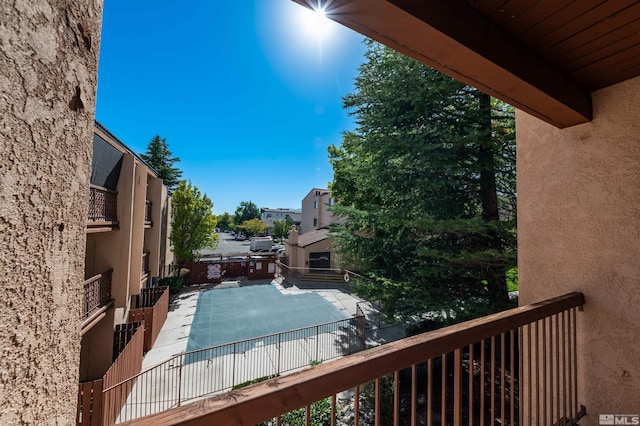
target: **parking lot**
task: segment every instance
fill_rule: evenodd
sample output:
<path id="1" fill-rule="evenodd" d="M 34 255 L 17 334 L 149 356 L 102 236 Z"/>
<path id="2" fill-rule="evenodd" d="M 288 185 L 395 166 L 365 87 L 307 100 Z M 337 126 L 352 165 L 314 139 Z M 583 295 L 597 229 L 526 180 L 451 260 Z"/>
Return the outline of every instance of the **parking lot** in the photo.
<path id="1" fill-rule="evenodd" d="M 207 249 L 201 250 L 201 255 L 220 254 L 229 254 L 250 253 L 250 240 L 240 241 L 234 240 L 231 233 L 217 233 L 218 237 L 218 247 L 213 250 Z"/>

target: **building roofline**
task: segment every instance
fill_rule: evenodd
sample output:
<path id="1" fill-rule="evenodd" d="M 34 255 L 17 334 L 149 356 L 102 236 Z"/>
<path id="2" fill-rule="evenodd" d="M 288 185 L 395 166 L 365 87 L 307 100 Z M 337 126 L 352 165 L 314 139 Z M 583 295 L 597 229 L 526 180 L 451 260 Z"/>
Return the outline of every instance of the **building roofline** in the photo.
<path id="1" fill-rule="evenodd" d="M 94 120 L 95 126 L 98 129 L 111 139 L 111 141 L 116 143 L 128 153 L 132 155 L 147 167 L 147 169 L 153 173 L 155 177 L 159 177 L 157 170 L 150 165 L 138 154 L 129 147 L 110 131 L 102 124 L 97 120 Z"/>

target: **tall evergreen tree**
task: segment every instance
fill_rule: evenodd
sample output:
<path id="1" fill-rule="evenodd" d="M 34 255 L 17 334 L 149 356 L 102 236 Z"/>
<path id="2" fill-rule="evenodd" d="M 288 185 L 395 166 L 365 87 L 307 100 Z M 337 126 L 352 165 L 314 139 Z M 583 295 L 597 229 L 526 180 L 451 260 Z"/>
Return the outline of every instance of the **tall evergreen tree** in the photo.
<path id="1" fill-rule="evenodd" d="M 179 162 L 181 159 L 172 156 L 165 138 L 156 135 L 149 143 L 147 147 L 146 153 L 141 155 L 144 161 L 148 163 L 157 173 L 159 177 L 163 179 L 163 183 L 167 186 L 170 195 L 177 186 L 181 179 L 182 173 L 180 169 L 173 167 L 174 163 Z"/>
<path id="2" fill-rule="evenodd" d="M 360 291 L 367 296 L 381 301 L 387 313 L 409 317 L 429 311 L 469 311 L 484 305 L 501 305 L 508 301 L 504 269 L 515 263 L 515 220 L 499 213 L 508 209 L 502 206 L 515 191 L 515 180 L 508 178 L 515 170 L 513 126 L 509 127 L 513 109 L 495 101 L 478 91 L 377 43 L 367 40 L 368 49 L 355 82 L 355 92 L 345 97 L 344 104 L 355 117 L 357 125 L 355 131 L 345 133 L 340 147 L 330 146 L 329 155 L 335 173 L 331 188 L 338 203 L 332 211 L 346 218 L 346 222 L 333 228 L 342 259 L 372 278 L 358 284 Z"/>

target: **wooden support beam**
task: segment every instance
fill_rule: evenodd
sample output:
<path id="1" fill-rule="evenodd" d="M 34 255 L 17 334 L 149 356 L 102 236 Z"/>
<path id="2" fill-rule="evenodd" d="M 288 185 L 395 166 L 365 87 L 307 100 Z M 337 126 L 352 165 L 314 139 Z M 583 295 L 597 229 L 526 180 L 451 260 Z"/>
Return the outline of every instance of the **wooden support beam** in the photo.
<path id="1" fill-rule="evenodd" d="M 581 124 L 592 119 L 592 107 L 590 93 L 564 74 L 547 63 L 540 57 L 463 0 L 321 0 L 328 17 L 358 32 L 420 61 L 440 71 L 506 102 L 560 128 Z M 312 7 L 320 0 L 292 0 L 306 7 Z"/>

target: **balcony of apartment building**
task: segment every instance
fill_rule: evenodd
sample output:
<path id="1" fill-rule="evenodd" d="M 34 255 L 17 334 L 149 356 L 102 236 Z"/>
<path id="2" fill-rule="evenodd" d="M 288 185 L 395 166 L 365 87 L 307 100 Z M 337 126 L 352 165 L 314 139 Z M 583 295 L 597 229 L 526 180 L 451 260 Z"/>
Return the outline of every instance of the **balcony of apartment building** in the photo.
<path id="1" fill-rule="evenodd" d="M 99 274 L 97 274 L 85 280 L 83 287 L 83 295 L 82 328 L 84 330 L 89 328 L 103 317 L 106 311 L 113 306 L 113 300 L 111 292 L 112 288 L 112 274 L 113 270 L 109 269 Z"/>
<path id="2" fill-rule="evenodd" d="M 87 232 L 102 232 L 117 229 L 119 224 L 117 214 L 117 199 L 118 195 L 117 191 L 99 186 L 91 184 L 89 190 L 89 210 L 87 220 Z"/>
<path id="3" fill-rule="evenodd" d="M 141 280 L 145 280 L 149 277 L 150 273 L 150 260 L 151 252 L 149 251 L 145 251 L 142 253 L 140 275 Z"/>
<path id="4" fill-rule="evenodd" d="M 148 200 L 145 200 L 145 213 L 144 222 L 145 228 L 150 228 L 153 226 L 152 215 L 152 209 L 153 205 L 152 201 Z"/>

